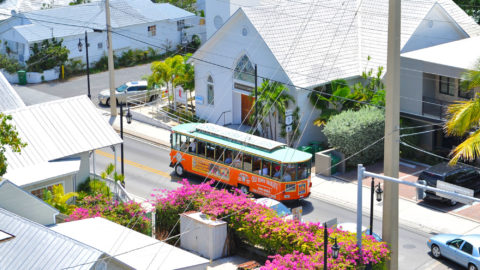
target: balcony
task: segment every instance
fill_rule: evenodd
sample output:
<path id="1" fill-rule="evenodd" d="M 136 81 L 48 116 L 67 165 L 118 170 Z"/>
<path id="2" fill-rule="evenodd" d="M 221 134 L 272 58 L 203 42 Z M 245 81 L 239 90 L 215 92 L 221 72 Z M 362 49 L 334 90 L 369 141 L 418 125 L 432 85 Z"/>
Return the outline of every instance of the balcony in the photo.
<path id="1" fill-rule="evenodd" d="M 423 96 L 422 109 L 422 115 L 442 120 L 445 120 L 446 116 L 447 107 L 454 102 L 443 101 L 445 100 L 440 100 L 429 97 Z"/>

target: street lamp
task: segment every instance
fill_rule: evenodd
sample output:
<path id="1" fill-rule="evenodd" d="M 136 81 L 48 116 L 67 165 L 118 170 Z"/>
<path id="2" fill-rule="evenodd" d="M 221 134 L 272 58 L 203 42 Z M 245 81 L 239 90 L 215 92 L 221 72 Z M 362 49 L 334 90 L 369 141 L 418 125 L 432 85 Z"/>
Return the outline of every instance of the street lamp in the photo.
<path id="1" fill-rule="evenodd" d="M 375 190 L 375 186 L 374 177 L 372 177 L 371 182 L 371 196 L 370 222 L 370 235 L 374 234 L 373 233 L 373 218 L 374 202 L 373 204 L 374 198 L 374 193 L 376 193 L 376 198 L 377 202 L 381 202 L 382 200 L 383 191 L 379 182 Z"/>
<path id="2" fill-rule="evenodd" d="M 88 96 L 89 99 L 91 99 L 90 88 L 89 69 L 89 60 L 88 49 L 89 45 L 88 40 L 87 31 L 85 31 L 85 36 L 86 60 L 87 78 Z M 81 41 L 81 39 L 79 39 L 78 48 L 79 52 L 82 52 L 83 45 Z"/>
<path id="3" fill-rule="evenodd" d="M 324 226 L 324 270 L 328 270 L 327 265 L 328 264 L 327 260 L 328 254 L 327 250 L 328 250 L 328 238 L 333 239 L 329 237 L 328 232 L 327 224 L 325 221 Z M 337 259 L 339 254 L 340 247 L 337 243 L 337 239 L 335 236 L 334 241 L 335 241 L 333 246 L 332 247 L 332 257 L 333 259 Z"/>
<path id="4" fill-rule="evenodd" d="M 119 103 L 120 107 L 120 136 L 122 140 L 121 147 L 121 174 L 124 175 L 124 156 L 123 137 L 123 103 Z M 127 112 L 126 117 L 128 125 L 129 124 L 131 124 L 132 119 L 132 115 L 130 111 L 130 109 L 127 104 Z"/>

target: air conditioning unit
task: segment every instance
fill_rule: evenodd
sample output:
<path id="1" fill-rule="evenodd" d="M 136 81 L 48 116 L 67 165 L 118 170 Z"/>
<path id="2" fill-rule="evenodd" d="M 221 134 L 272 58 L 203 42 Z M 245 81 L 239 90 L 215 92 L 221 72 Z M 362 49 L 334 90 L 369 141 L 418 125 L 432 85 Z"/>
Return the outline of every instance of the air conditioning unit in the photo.
<path id="1" fill-rule="evenodd" d="M 181 248 L 188 250 L 210 260 L 214 260 L 226 256 L 228 248 L 226 247 L 227 243 L 227 222 L 220 220 L 211 220 L 205 215 L 199 212 L 187 212 L 180 215 L 180 229 L 181 233 L 180 240 L 180 244 Z"/>

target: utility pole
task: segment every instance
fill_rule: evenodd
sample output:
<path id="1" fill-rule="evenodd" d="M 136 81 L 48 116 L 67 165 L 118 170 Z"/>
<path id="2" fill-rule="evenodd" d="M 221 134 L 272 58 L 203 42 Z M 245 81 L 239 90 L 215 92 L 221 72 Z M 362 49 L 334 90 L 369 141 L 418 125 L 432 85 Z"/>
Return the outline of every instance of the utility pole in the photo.
<path id="1" fill-rule="evenodd" d="M 110 98 L 110 104 L 111 116 L 117 116 L 117 109 L 115 88 L 114 71 L 113 47 L 112 44 L 112 29 L 110 21 L 110 15 L 109 0 L 105 0 L 106 23 L 107 27 L 108 54 L 108 64 L 109 76 Z"/>
<path id="2" fill-rule="evenodd" d="M 86 62 L 87 68 L 86 66 L 87 72 L 87 83 L 88 93 L 88 97 L 91 101 L 90 84 L 90 80 L 89 75 L 90 77 L 89 66 L 89 58 L 88 49 L 89 45 L 88 40 L 87 31 L 85 31 L 85 35 L 86 53 Z"/>
<path id="3" fill-rule="evenodd" d="M 400 54 L 401 0 L 389 0 L 388 43 L 387 56 L 386 91 L 385 122 L 384 163 L 384 175 L 394 178 L 398 178 L 399 166 L 399 129 L 400 107 Z M 388 269 L 393 270 L 398 270 L 398 249 L 399 203 L 398 183 L 384 181 L 384 195 L 383 218 L 382 234 L 383 240 L 388 243 L 391 253 L 391 258 L 387 265 Z"/>
<path id="4" fill-rule="evenodd" d="M 254 124 L 255 122 L 255 128 L 256 128 L 258 123 L 257 119 L 258 115 L 257 96 L 257 68 L 257 64 L 255 64 L 255 68 L 254 72 L 255 82 L 254 80 L 255 86 L 255 119 Z"/>

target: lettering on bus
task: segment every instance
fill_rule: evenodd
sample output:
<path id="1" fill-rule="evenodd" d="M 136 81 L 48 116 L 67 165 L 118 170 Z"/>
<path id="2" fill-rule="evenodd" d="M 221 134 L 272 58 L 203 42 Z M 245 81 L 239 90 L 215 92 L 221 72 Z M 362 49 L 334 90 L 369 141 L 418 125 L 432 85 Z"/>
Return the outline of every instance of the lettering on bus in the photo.
<path id="1" fill-rule="evenodd" d="M 248 184 L 250 184 L 250 180 L 247 174 L 243 173 L 239 173 L 238 177 L 237 181 L 238 179 L 238 182 L 242 182 Z"/>
<path id="2" fill-rule="evenodd" d="M 252 176 L 252 182 L 257 183 L 264 184 L 271 187 L 271 188 L 275 189 L 275 190 L 279 188 L 279 183 L 276 182 L 271 180 L 254 176 Z"/>
<path id="3" fill-rule="evenodd" d="M 205 174 L 209 174 L 220 179 L 229 181 L 230 173 L 229 168 L 217 165 L 206 160 L 201 159 L 193 157 L 192 160 L 192 170 L 198 172 Z"/>

